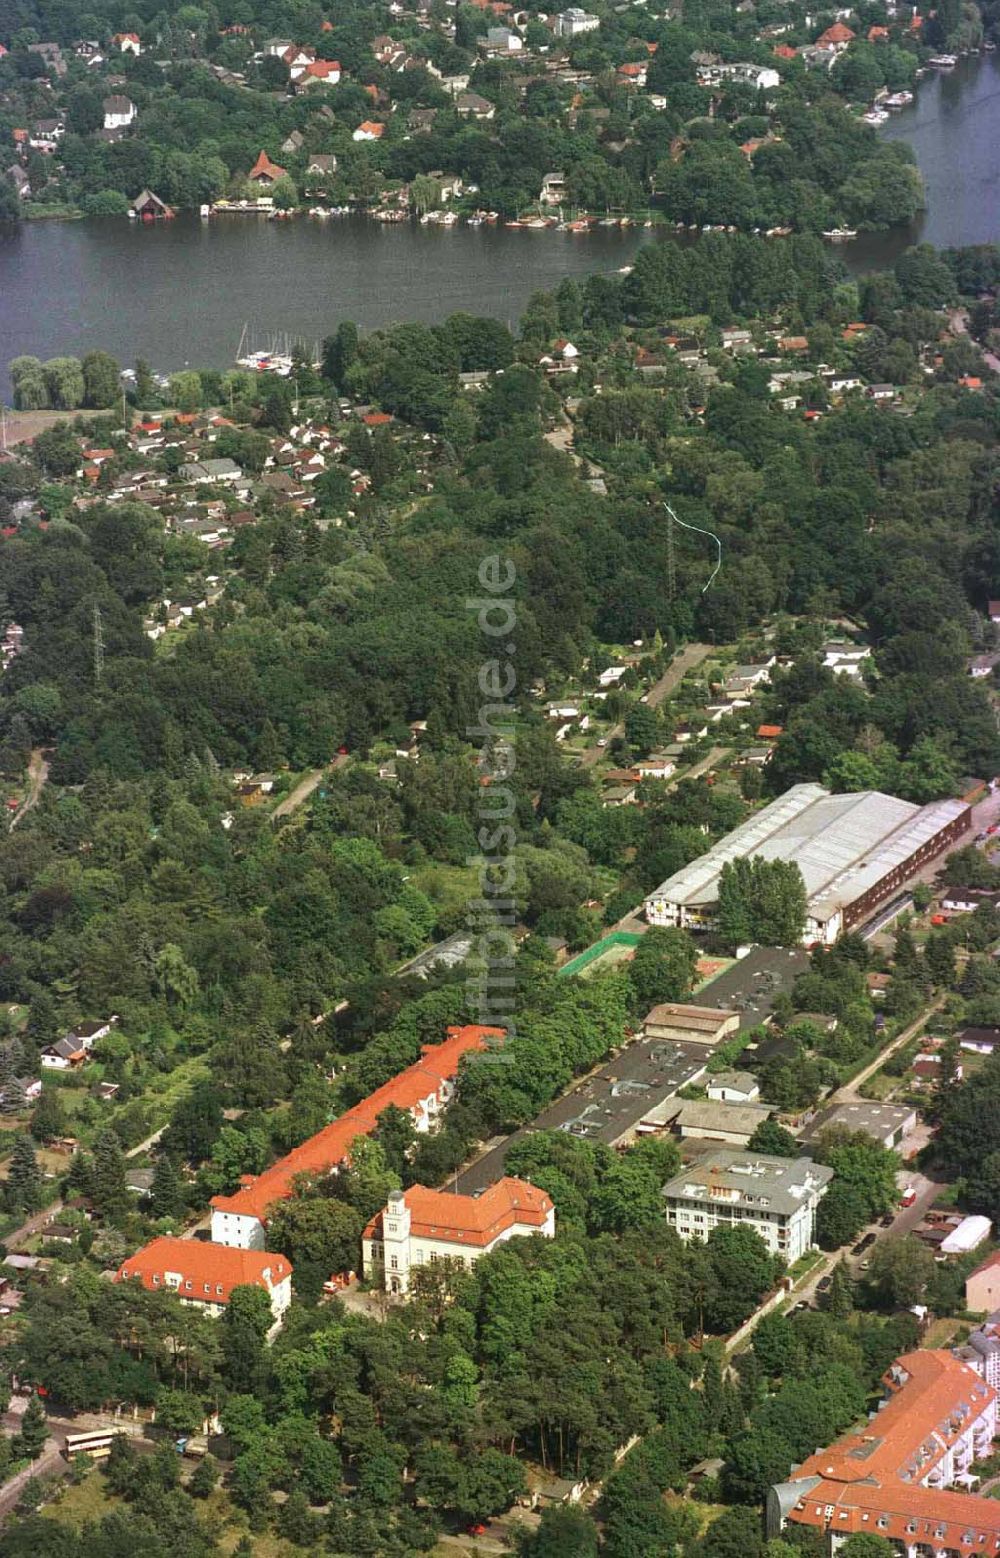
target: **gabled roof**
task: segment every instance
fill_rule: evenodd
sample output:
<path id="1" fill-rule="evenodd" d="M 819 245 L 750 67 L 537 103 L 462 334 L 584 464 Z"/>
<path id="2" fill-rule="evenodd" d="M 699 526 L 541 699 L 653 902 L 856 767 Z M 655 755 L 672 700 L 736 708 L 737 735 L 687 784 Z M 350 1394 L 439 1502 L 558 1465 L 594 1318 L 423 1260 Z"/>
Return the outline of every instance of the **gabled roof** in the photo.
<path id="1" fill-rule="evenodd" d="M 856 35 L 848 26 L 839 20 L 826 30 L 817 41 L 817 46 L 821 47 L 828 45 L 852 42 Z"/>
<path id="2" fill-rule="evenodd" d="M 117 1281 L 138 1279 L 147 1290 L 168 1289 L 167 1274 L 180 1277 L 180 1286 L 174 1285 L 179 1295 L 187 1300 L 219 1304 L 226 1304 L 234 1287 L 245 1285 L 259 1286 L 268 1291 L 293 1273 L 287 1256 L 259 1250 L 244 1250 L 198 1240 L 164 1236 L 155 1239 L 123 1262 L 116 1276 Z"/>
<path id="3" fill-rule="evenodd" d="M 374 1132 L 379 1114 L 392 1104 L 404 1111 L 413 1109 L 456 1077 L 462 1055 L 488 1048 L 487 1038 L 503 1039 L 502 1030 L 476 1025 L 449 1028 L 446 1040 L 437 1046 L 423 1046 L 421 1059 L 382 1086 L 335 1121 L 289 1153 L 233 1195 L 212 1197 L 211 1205 L 218 1211 L 265 1220 L 269 1205 L 292 1194 L 295 1177 L 301 1174 L 324 1175 L 348 1158 L 354 1139 Z"/>

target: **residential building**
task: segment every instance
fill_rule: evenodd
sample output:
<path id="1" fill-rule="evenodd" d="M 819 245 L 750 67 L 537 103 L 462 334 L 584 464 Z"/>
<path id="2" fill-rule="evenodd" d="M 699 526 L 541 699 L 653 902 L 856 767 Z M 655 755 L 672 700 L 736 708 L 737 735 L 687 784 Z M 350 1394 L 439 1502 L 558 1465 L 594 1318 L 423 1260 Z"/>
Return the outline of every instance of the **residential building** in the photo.
<path id="1" fill-rule="evenodd" d="M 967 1026 L 958 1030 L 956 1035 L 961 1049 L 969 1053 L 992 1055 L 1000 1043 L 1000 1027 L 985 1027 Z"/>
<path id="2" fill-rule="evenodd" d="M 971 1333 L 966 1343 L 952 1349 L 953 1356 L 974 1369 L 993 1389 L 1000 1389 L 1000 1309 L 989 1314 L 983 1324 Z M 995 1289 L 1000 1286 L 994 1277 L 991 1287 Z M 970 1277 L 965 1285 L 968 1296 Z M 967 1297 L 966 1308 L 971 1308 Z"/>
<path id="3" fill-rule="evenodd" d="M 409 1113 L 416 1131 L 426 1133 L 436 1125 L 454 1090 L 459 1064 L 464 1055 L 485 1050 L 503 1040 L 502 1030 L 475 1025 L 449 1028 L 445 1042 L 435 1046 L 423 1046 L 421 1059 L 257 1176 L 245 1176 L 241 1188 L 233 1194 L 215 1196 L 212 1200 L 212 1241 L 241 1249 L 263 1249 L 268 1207 L 292 1194 L 296 1177 L 301 1174 L 324 1176 L 348 1160 L 352 1141 L 375 1130 L 379 1114 L 391 1104 Z"/>
<path id="4" fill-rule="evenodd" d="M 363 121 L 353 133 L 352 139 L 356 142 L 373 142 L 381 139 L 385 128 L 384 124 L 373 121 Z"/>
<path id="5" fill-rule="evenodd" d="M 921 807 L 875 791 L 833 795 L 818 784 L 804 783 L 792 787 L 659 886 L 646 900 L 645 913 L 650 924 L 710 929 L 715 923 L 719 881 L 725 863 L 753 857 L 799 865 L 808 898 L 803 943 L 833 943 L 841 933 L 863 922 L 877 906 L 915 876 L 920 869 L 969 830 L 972 810 L 963 801 L 945 800 Z"/>
<path id="6" fill-rule="evenodd" d="M 1000 1551 L 1000 1506 L 993 1500 L 964 1492 L 944 1491 L 966 1476 L 973 1461 L 989 1455 L 997 1425 L 996 1392 L 967 1363 L 942 1350 L 925 1350 L 898 1357 L 883 1378 L 888 1399 L 864 1427 L 809 1457 L 786 1481 L 769 1489 L 766 1507 L 767 1536 L 776 1538 L 788 1522 L 825 1533 L 833 1553 L 849 1535 L 865 1532 L 884 1537 L 903 1558 L 956 1558 Z"/>
<path id="7" fill-rule="evenodd" d="M 770 1250 L 791 1264 L 814 1246 L 815 1212 L 833 1175 L 833 1169 L 805 1158 L 787 1159 L 718 1148 L 681 1171 L 663 1187 L 666 1221 L 684 1241 L 694 1238 L 706 1239 L 715 1227 L 745 1225 L 757 1233 Z"/>
<path id="8" fill-rule="evenodd" d="M 280 1322 L 291 1301 L 292 1267 L 286 1256 L 261 1250 L 247 1250 L 178 1237 L 160 1236 L 122 1262 L 115 1281 L 139 1280 L 147 1291 L 173 1290 L 183 1302 L 198 1306 L 202 1312 L 214 1316 L 222 1314 L 235 1287 L 251 1285 L 261 1287 L 267 1292 L 275 1322 Z"/>
<path id="9" fill-rule="evenodd" d="M 743 1104 L 756 1102 L 760 1096 L 760 1086 L 753 1072 L 732 1070 L 717 1073 L 709 1077 L 706 1089 L 709 1099 L 729 1103 Z"/>
<path id="10" fill-rule="evenodd" d="M 41 1068 L 64 1071 L 75 1069 L 86 1060 L 86 1048 L 74 1037 L 64 1037 L 52 1044 L 43 1048 L 40 1054 Z"/>
<path id="11" fill-rule="evenodd" d="M 571 39 L 599 28 L 600 18 L 578 7 L 571 7 L 555 16 L 554 31 L 556 37 Z"/>
<path id="12" fill-rule="evenodd" d="M 178 470 L 178 475 L 181 480 L 193 483 L 222 484 L 235 484 L 241 481 L 243 477 L 242 469 L 230 458 L 216 458 L 182 464 Z"/>
<path id="13" fill-rule="evenodd" d="M 642 1031 L 645 1038 L 691 1042 L 713 1048 L 739 1029 L 739 1018 L 736 1012 L 709 1007 L 668 1002 L 655 1005 L 643 1018 Z"/>
<path id="14" fill-rule="evenodd" d="M 992 1321 L 996 1319 L 995 1311 L 1000 1310 L 1000 1250 L 995 1250 L 966 1277 L 965 1287 L 966 1309 L 973 1314 L 984 1313 L 989 1315 Z"/>
<path id="15" fill-rule="evenodd" d="M 368 1223 L 362 1238 L 364 1276 L 377 1278 L 389 1293 L 406 1294 L 413 1269 L 445 1259 L 459 1260 L 469 1267 L 509 1238 L 537 1234 L 551 1238 L 555 1232 L 555 1212 L 549 1195 L 527 1182 L 513 1177 L 504 1177 L 477 1197 L 454 1194 L 418 1186 L 390 1192 L 387 1206 Z"/>
<path id="16" fill-rule="evenodd" d="M 561 172 L 548 173 L 543 177 L 539 199 L 539 204 L 544 206 L 557 207 L 566 199 L 565 182 L 565 175 Z"/>
<path id="17" fill-rule="evenodd" d="M 139 35 L 133 32 L 116 33 L 112 40 L 122 55 L 128 53 L 136 57 L 142 53 Z"/>
<path id="18" fill-rule="evenodd" d="M 286 169 L 271 161 L 264 150 L 261 150 L 256 162 L 248 175 L 249 182 L 264 186 L 271 186 L 286 175 Z"/>
<path id="19" fill-rule="evenodd" d="M 860 679 L 863 664 L 871 659 L 872 649 L 866 645 L 859 645 L 847 640 L 832 640 L 823 645 L 823 665 L 839 675 L 846 675 L 854 679 Z"/>
<path id="20" fill-rule="evenodd" d="M 504 53 L 511 53 L 523 50 L 523 41 L 520 34 L 508 27 L 489 27 L 486 36 L 486 47 L 489 52 Z"/>
<path id="21" fill-rule="evenodd" d="M 125 129 L 131 126 L 137 115 L 137 110 L 129 98 L 120 94 L 113 94 L 103 100 L 103 126 L 105 130 Z"/>

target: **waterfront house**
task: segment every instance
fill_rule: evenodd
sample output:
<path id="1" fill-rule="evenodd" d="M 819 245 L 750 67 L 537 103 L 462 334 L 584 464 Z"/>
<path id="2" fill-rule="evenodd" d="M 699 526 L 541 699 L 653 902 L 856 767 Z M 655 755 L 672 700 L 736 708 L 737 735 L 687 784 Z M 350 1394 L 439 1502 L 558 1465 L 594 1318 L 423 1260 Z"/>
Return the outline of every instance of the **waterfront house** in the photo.
<path id="1" fill-rule="evenodd" d="M 286 170 L 278 164 L 272 162 L 265 151 L 261 150 L 256 162 L 248 175 L 248 182 L 264 186 L 270 186 L 286 175 Z"/>

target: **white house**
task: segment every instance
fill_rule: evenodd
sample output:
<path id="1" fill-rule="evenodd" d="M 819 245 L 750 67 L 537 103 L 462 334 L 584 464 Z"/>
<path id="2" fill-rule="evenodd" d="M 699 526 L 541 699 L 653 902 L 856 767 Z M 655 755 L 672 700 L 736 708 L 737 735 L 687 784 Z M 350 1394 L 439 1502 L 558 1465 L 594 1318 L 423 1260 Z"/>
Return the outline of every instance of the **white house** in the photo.
<path id="1" fill-rule="evenodd" d="M 554 30 L 556 37 L 571 39 L 599 28 L 600 18 L 578 7 L 571 7 L 555 17 Z"/>
<path id="2" fill-rule="evenodd" d="M 756 1078 L 750 1071 L 723 1071 L 709 1077 L 706 1090 L 709 1099 L 728 1103 L 745 1104 L 755 1102 L 760 1096 L 760 1089 Z"/>
<path id="3" fill-rule="evenodd" d="M 745 1224 L 757 1233 L 771 1252 L 791 1264 L 814 1246 L 815 1214 L 834 1171 L 805 1158 L 785 1159 L 730 1149 L 720 1149 L 709 1153 L 668 1181 L 663 1190 L 666 1219 L 682 1240 L 706 1239 L 715 1227 Z"/>
<path id="4" fill-rule="evenodd" d="M 103 100 L 103 109 L 104 117 L 103 126 L 105 130 L 124 129 L 132 125 L 136 118 L 137 112 L 135 106 L 129 98 L 120 94 L 113 94 Z"/>
<path id="5" fill-rule="evenodd" d="M 555 1232 L 555 1212 L 548 1194 L 523 1180 L 505 1177 L 475 1198 L 416 1186 L 390 1193 L 387 1206 L 370 1221 L 363 1233 L 363 1267 L 366 1278 L 375 1275 L 389 1293 L 406 1294 L 413 1269 L 445 1259 L 458 1260 L 470 1268 L 479 1258 L 510 1238 L 537 1234 L 551 1238 Z"/>
<path id="6" fill-rule="evenodd" d="M 138 34 L 131 32 L 119 33 L 114 36 L 113 41 L 121 54 L 130 54 L 137 57 L 141 54 L 141 43 Z"/>

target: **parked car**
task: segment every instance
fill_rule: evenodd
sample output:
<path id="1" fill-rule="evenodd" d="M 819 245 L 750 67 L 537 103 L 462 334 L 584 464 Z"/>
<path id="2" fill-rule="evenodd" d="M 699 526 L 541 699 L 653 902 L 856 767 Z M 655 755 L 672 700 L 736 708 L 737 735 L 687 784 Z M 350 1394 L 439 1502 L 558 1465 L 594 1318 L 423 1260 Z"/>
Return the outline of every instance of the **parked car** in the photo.
<path id="1" fill-rule="evenodd" d="M 820 1293 L 826 1293 L 829 1289 L 832 1283 L 832 1274 L 827 1274 L 821 1279 L 817 1285 L 817 1291 Z"/>
<path id="2" fill-rule="evenodd" d="M 863 1254 L 875 1242 L 876 1236 L 874 1232 L 868 1232 L 853 1248 L 852 1253 L 855 1255 Z"/>

